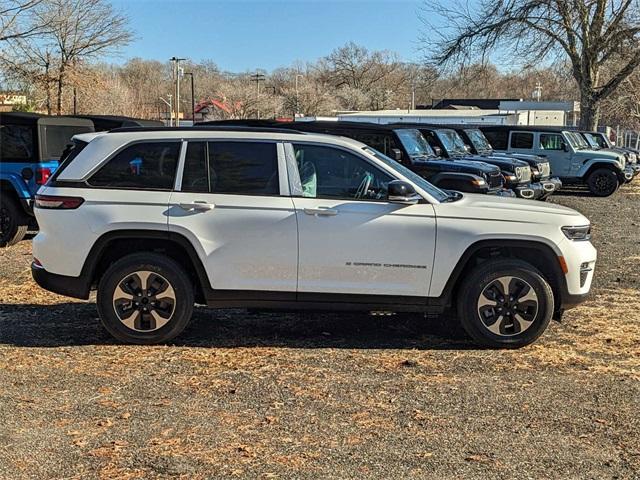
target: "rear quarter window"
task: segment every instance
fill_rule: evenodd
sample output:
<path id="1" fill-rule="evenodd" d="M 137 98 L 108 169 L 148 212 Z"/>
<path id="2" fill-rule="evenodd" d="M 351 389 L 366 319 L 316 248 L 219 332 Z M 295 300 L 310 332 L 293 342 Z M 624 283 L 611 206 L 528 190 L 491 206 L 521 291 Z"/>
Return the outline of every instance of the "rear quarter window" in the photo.
<path id="1" fill-rule="evenodd" d="M 35 141 L 34 128 L 30 126 L 5 124 L 0 126 L 0 161 L 5 162 L 26 162 L 35 161 Z"/>
<path id="2" fill-rule="evenodd" d="M 525 132 L 512 132 L 511 137 L 510 143 L 510 147 L 516 149 L 533 149 L 533 133 Z"/>
<path id="3" fill-rule="evenodd" d="M 181 142 L 141 142 L 126 147 L 114 156 L 89 179 L 88 183 L 93 186 L 106 188 L 129 189 L 171 190 L 173 188 L 180 150 Z"/>
<path id="4" fill-rule="evenodd" d="M 507 150 L 508 146 L 508 131 L 497 131 L 485 130 L 483 132 L 485 136 L 493 148 L 497 150 Z"/>

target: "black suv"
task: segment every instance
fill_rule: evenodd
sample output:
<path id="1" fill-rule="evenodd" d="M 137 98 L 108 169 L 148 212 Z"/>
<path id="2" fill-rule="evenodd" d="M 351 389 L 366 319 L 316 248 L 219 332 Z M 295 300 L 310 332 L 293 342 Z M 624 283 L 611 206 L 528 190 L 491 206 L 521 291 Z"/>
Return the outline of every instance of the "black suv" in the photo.
<path id="1" fill-rule="evenodd" d="M 551 177 L 551 169 L 548 159 L 537 155 L 513 152 L 501 152 L 494 150 L 488 139 L 480 129 L 476 127 L 462 126 L 455 126 L 454 128 L 465 144 L 469 152 L 482 157 L 501 158 L 512 158 L 526 162 L 532 170 L 532 182 L 540 182 L 545 192 L 543 199 L 562 188 L 562 181 L 556 176 Z"/>
<path id="2" fill-rule="evenodd" d="M 417 129 L 368 123 L 325 121 L 280 122 L 267 120 L 229 120 L 225 121 L 203 122 L 197 125 L 229 125 L 275 127 L 286 128 L 303 132 L 323 133 L 348 137 L 366 144 L 409 168 L 440 188 L 470 193 L 493 194 L 513 197 L 512 191 L 504 189 L 504 179 L 498 167 L 483 162 L 463 160 L 447 160 L 438 157 L 424 137 Z"/>
<path id="3" fill-rule="evenodd" d="M 395 125 L 419 129 L 436 153 L 440 156 L 450 159 L 461 159 L 471 161 L 478 161 L 491 164 L 500 168 L 505 179 L 505 187 L 514 191 L 517 197 L 528 199 L 546 199 L 554 190 L 547 190 L 533 177 L 532 170 L 529 164 L 521 159 L 507 156 L 480 155 L 471 153 L 464 140 L 454 128 L 437 125 L 413 124 L 397 124 Z"/>

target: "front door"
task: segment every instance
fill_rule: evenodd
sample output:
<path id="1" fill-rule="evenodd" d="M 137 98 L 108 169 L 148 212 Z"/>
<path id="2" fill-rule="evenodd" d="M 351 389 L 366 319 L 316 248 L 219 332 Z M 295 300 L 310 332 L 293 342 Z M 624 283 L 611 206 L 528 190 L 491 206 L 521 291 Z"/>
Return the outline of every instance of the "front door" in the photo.
<path id="1" fill-rule="evenodd" d="M 562 135 L 554 133 L 540 133 L 535 153 L 549 160 L 552 176 L 566 177 L 571 176 L 571 168 L 572 164 L 571 159 L 572 155 Z"/>
<path id="2" fill-rule="evenodd" d="M 297 228 L 295 211 L 288 190 L 282 145 L 272 142 L 211 140 L 207 141 L 189 141 L 182 162 L 184 166 L 178 191 L 172 193 L 168 212 L 169 230 L 186 236 L 195 247 L 205 266 L 211 285 L 218 295 L 230 294 L 249 295 L 248 291 L 287 292 L 294 298 L 297 284 Z"/>
<path id="3" fill-rule="evenodd" d="M 394 178 L 366 158 L 340 148 L 316 145 L 309 143 L 298 143 L 286 148 L 295 159 L 300 178 L 300 194 L 293 197 L 298 221 L 299 243 L 298 298 L 312 300 L 316 294 L 375 295 L 410 296 L 421 302 L 427 296 L 432 272 L 436 228 L 433 207 L 428 204 L 405 205 L 387 202 L 386 185 Z M 358 297 L 348 297 L 349 302 Z"/>

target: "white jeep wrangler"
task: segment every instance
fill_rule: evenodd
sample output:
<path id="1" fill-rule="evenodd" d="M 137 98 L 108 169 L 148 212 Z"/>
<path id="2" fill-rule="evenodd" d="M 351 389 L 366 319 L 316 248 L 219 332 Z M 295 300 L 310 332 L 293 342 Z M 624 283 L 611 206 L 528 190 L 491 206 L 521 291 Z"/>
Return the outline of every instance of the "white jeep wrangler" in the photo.
<path id="1" fill-rule="evenodd" d="M 51 180 L 39 190 L 34 208 L 41 229 L 33 241 L 33 277 L 44 289 L 85 300 L 97 288 L 97 305 L 104 327 L 120 341 L 145 344 L 165 342 L 179 334 L 190 321 L 194 302 L 220 308 L 308 309 L 438 313 L 454 309 L 467 332 L 479 343 L 494 347 L 518 347 L 531 343 L 543 333 L 551 318 L 584 300 L 590 289 L 597 252 L 589 241 L 590 221 L 569 208 L 521 200 L 439 190 L 416 174 L 362 143 L 346 138 L 271 129 L 197 127 L 193 128 L 141 128 L 74 136 L 75 146 Z"/>

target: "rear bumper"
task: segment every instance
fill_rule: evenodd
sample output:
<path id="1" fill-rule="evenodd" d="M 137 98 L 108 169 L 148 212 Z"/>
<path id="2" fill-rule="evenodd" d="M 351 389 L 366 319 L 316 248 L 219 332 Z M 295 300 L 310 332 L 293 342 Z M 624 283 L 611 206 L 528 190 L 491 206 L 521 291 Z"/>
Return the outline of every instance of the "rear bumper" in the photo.
<path id="1" fill-rule="evenodd" d="M 47 290 L 60 295 L 81 299 L 89 299 L 90 286 L 84 277 L 74 277 L 56 274 L 47 271 L 42 267 L 34 263 L 31 266 L 32 277 L 39 286 Z"/>

